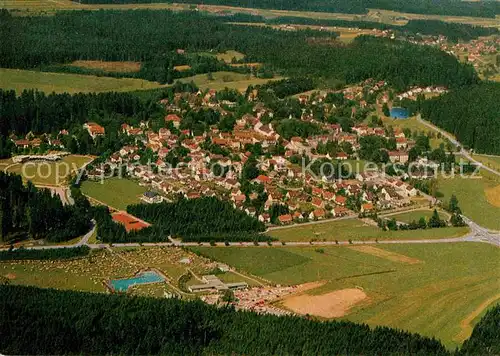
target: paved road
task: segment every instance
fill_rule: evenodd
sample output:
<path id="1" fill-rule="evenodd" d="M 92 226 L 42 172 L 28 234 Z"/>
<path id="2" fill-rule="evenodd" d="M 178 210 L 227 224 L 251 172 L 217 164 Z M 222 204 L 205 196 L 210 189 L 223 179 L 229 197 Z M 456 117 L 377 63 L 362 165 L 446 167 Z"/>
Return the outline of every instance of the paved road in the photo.
<path id="1" fill-rule="evenodd" d="M 500 172 L 496 170 L 486 166 L 482 163 L 473 158 L 468 151 L 464 149 L 461 143 L 459 142 L 447 132 L 428 122 L 422 119 L 420 114 L 417 115 L 417 120 L 426 126 L 436 131 L 441 133 L 441 135 L 447 138 L 451 142 L 458 147 L 460 147 L 459 153 L 465 157 L 468 160 L 476 164 L 485 170 L 500 177 Z"/>

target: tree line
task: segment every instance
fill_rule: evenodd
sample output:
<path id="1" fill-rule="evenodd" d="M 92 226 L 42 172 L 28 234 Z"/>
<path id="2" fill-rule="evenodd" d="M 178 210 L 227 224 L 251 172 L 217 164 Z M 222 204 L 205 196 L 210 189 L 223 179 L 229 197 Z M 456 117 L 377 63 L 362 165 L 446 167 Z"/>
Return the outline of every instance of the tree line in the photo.
<path id="1" fill-rule="evenodd" d="M 208 0 L 202 1 L 198 0 L 177 0 L 178 3 L 233 6 L 240 7 L 303 11 L 331 12 L 355 14 L 367 14 L 369 9 L 382 9 L 402 12 L 422 14 L 429 14 L 447 16 L 466 16 L 494 18 L 496 14 L 500 14 L 500 5 L 493 1 L 467 2 L 456 0 L 441 0 L 437 1 L 427 0 L 414 0 L 410 1 L 400 0 L 360 0 L 352 1 L 332 0 L 328 1 L 318 0 L 311 0 L 306 2 L 298 0 Z M 157 3 L 172 2 L 169 0 L 72 0 L 87 4 L 122 4 L 145 3 Z"/>
<path id="2" fill-rule="evenodd" d="M 224 17 L 216 17 L 193 12 L 180 12 L 140 10 L 124 11 L 75 12 L 58 12 L 55 16 L 25 17 L 14 17 L 7 13 L 0 22 L 0 36 L 5 42 L 0 49 L 0 65 L 4 67 L 38 69 L 46 65 L 68 63 L 78 59 L 113 61 L 134 61 L 145 62 L 158 60 L 158 53 L 171 53 L 179 48 L 189 53 L 212 51 L 219 52 L 231 49 L 244 53 L 248 62 L 260 62 L 278 73 L 290 76 L 340 80 L 347 83 L 354 83 L 369 78 L 386 80 L 398 90 L 413 85 L 441 85 L 452 87 L 477 83 L 478 78 L 472 66 L 460 63 L 456 58 L 435 48 L 368 36 L 357 37 L 350 45 L 342 45 L 334 41 L 335 35 L 324 31 L 303 30 L 299 31 L 281 31 L 266 27 L 242 26 L 225 23 Z M 172 68 L 170 59 L 160 59 L 163 65 L 156 65 L 164 72 Z"/>
<path id="3" fill-rule="evenodd" d="M 475 39 L 481 36 L 487 36 L 499 33 L 498 29 L 493 27 L 488 27 L 459 23 L 447 22 L 438 20 L 411 19 L 404 25 L 394 25 L 371 21 L 332 19 L 323 19 L 293 16 L 284 16 L 272 18 L 266 18 L 262 16 L 243 13 L 238 13 L 231 16 L 225 17 L 228 22 L 266 23 L 271 25 L 278 24 L 323 26 L 328 27 L 341 27 L 366 29 L 391 30 L 401 34 L 412 35 L 422 34 L 435 36 L 440 35 L 446 36 L 449 40 L 454 41 L 462 40 L 466 41 Z"/>
<path id="4" fill-rule="evenodd" d="M 386 327 L 371 328 L 365 324 L 357 324 L 346 321 L 317 321 L 299 317 L 263 315 L 245 311 L 236 311 L 231 307 L 217 307 L 208 305 L 200 301 L 183 301 L 176 299 L 160 299 L 68 291 L 9 285 L 0 286 L 2 298 L 0 305 L 0 333 L 2 340 L 0 351 L 5 354 L 148 354 L 187 355 L 215 354 L 280 355 L 316 354 L 327 355 L 342 354 L 385 355 L 419 354 L 424 355 L 449 355 L 446 349 L 438 340 L 412 333 Z"/>
<path id="5" fill-rule="evenodd" d="M 58 195 L 53 196 L 49 189 L 38 189 L 31 183 L 24 185 L 21 176 L 0 171 L 0 241 L 6 242 L 28 236 L 35 239 L 45 239 L 52 242 L 66 241 L 84 234 L 89 231 L 91 225 L 88 210 L 88 205 L 78 202 L 74 205 L 63 205 Z"/>
<path id="6" fill-rule="evenodd" d="M 479 153 L 500 154 L 500 118 L 498 114 L 500 111 L 500 83 L 487 82 L 464 89 L 457 89 L 441 96 L 421 103 L 421 113 L 423 118 L 429 121 L 454 135 L 466 148 L 470 148 Z"/>
<path id="7" fill-rule="evenodd" d="M 21 247 L 17 249 L 10 249 L 6 251 L 0 251 L 0 261 L 23 260 L 60 260 L 69 259 L 87 256 L 91 250 L 88 246 L 84 245 L 85 246 L 50 249 L 32 250 Z"/>

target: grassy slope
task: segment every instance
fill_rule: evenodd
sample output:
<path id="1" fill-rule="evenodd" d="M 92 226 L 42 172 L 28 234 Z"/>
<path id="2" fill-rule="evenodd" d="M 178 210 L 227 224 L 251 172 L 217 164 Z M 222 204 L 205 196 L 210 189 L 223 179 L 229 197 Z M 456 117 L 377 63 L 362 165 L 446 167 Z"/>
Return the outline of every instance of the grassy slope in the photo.
<path id="1" fill-rule="evenodd" d="M 57 73 L 48 73 L 24 70 L 0 69 L 0 87 L 4 89 L 13 89 L 19 92 L 25 89 L 37 89 L 49 93 L 53 92 L 60 93 L 66 92 L 70 93 L 87 92 L 124 91 L 158 88 L 160 84 L 139 79 L 101 77 L 86 75 L 67 74 Z"/>
<path id="2" fill-rule="evenodd" d="M 468 228 L 461 228 L 449 227 L 437 229 L 433 229 L 406 231 L 384 231 L 375 226 L 369 225 L 358 219 L 351 219 L 347 220 L 342 220 L 320 223 L 321 224 L 296 225 L 289 228 L 269 231 L 268 235 L 277 238 L 282 241 L 309 241 L 312 239 L 332 241 L 334 240 L 345 241 L 350 239 L 355 240 L 366 240 L 415 239 L 433 239 L 462 236 L 468 232 Z"/>
<path id="3" fill-rule="evenodd" d="M 461 331 L 460 322 L 475 310 L 482 302 L 498 294 L 500 283 L 500 272 L 498 268 L 500 250 L 490 245 L 475 243 L 455 243 L 451 244 L 421 245 L 378 245 L 377 248 L 419 259 L 422 263 L 411 265 L 393 261 L 352 250 L 348 247 L 326 247 L 323 253 L 316 252 L 314 247 L 246 248 L 217 248 L 199 247 L 193 248 L 216 259 L 277 283 L 292 284 L 323 280 L 328 281 L 324 286 L 309 292 L 316 294 L 343 288 L 361 287 L 369 295 L 370 303 L 352 311 L 345 319 L 377 325 L 387 325 L 437 337 L 450 347 L 457 346 L 462 340 L 457 338 Z M 278 259 L 282 252 L 297 254 L 297 261 L 296 265 L 277 270 L 275 264 L 268 266 L 267 259 L 270 254 L 275 253 Z M 307 263 L 302 262 L 304 257 L 309 259 Z"/>
<path id="4" fill-rule="evenodd" d="M 81 189 L 84 194 L 102 202 L 114 208 L 121 210 L 125 210 L 128 205 L 134 204 L 140 202 L 140 196 L 146 191 L 146 187 L 139 186 L 138 182 L 126 179 L 112 178 L 110 179 L 106 179 L 103 184 L 97 181 L 87 181 L 83 182 Z"/>
<path id="5" fill-rule="evenodd" d="M 389 219 L 395 218 L 397 221 L 409 223 L 413 221 L 413 220 L 417 221 L 422 217 L 424 217 L 427 221 L 432 215 L 434 210 L 430 210 L 426 209 L 428 210 L 419 210 L 408 212 L 392 215 L 386 217 Z M 448 215 L 441 212 L 439 214 L 442 220 L 443 219 L 448 220 Z"/>
<path id="6" fill-rule="evenodd" d="M 459 201 L 459 205 L 465 215 L 469 217 L 477 223 L 487 228 L 496 230 L 500 230 L 500 208 L 493 206 L 486 199 L 484 190 L 499 185 L 498 181 L 494 181 L 485 176 L 481 179 L 472 179 L 456 177 L 452 179 L 439 178 L 438 190 L 444 194 L 444 200 L 448 201 L 452 194 L 456 195 Z"/>

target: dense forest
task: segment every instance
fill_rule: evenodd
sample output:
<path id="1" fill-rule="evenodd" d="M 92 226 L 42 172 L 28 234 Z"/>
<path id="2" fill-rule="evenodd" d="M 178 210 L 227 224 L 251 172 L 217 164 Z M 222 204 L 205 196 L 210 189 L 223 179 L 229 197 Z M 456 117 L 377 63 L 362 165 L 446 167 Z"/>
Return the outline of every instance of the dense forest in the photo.
<path id="1" fill-rule="evenodd" d="M 252 233 L 264 231 L 264 225 L 255 218 L 248 215 L 244 212 L 233 208 L 229 202 L 223 201 L 213 197 L 203 197 L 201 198 L 192 200 L 180 199 L 176 202 L 172 203 L 165 202 L 157 204 L 144 204 L 132 205 L 127 207 L 127 212 L 144 220 L 153 223 L 156 227 L 160 228 L 165 235 L 179 236 L 189 238 L 193 236 L 207 235 L 209 236 L 229 234 Z"/>
<path id="2" fill-rule="evenodd" d="M 500 154 L 500 84 L 496 83 L 482 83 L 482 84 L 461 90 L 455 90 L 439 97 L 421 103 L 421 112 L 424 119 L 428 120 L 454 135 L 465 147 L 473 149 L 478 153 Z"/>
<path id="3" fill-rule="evenodd" d="M 272 9 L 305 11 L 332 12 L 358 14 L 366 14 L 369 9 L 382 9 L 402 12 L 424 14 L 430 14 L 448 16 L 462 16 L 485 17 L 494 18 L 496 14 L 500 14 L 500 5 L 494 1 L 476 1 L 478 2 L 455 0 L 414 0 L 410 1 L 402 0 L 352 0 L 348 1 L 340 0 L 311 0 L 307 1 L 295 0 L 184 0 L 176 0 L 177 3 L 235 6 L 239 7 Z M 85 4 L 122 4 L 145 3 L 154 3 L 171 2 L 171 0 L 72 0 Z"/>
<path id="4" fill-rule="evenodd" d="M 338 355 L 342 354 L 371 355 L 445 355 L 450 354 L 438 340 L 386 327 L 370 328 L 366 325 L 343 321 L 321 322 L 298 317 L 261 315 L 252 312 L 236 311 L 230 307 L 219 308 L 207 305 L 200 301 L 182 301 L 175 299 L 160 299 L 53 290 L 8 285 L 0 287 L 1 300 L 0 305 L 0 352 L 6 354 L 120 354 L 217 355 L 229 354 L 244 355 Z"/>
<path id="5" fill-rule="evenodd" d="M 88 246 L 84 245 L 83 246 L 52 249 L 31 250 L 23 248 L 13 249 L 5 251 L 0 251 L 0 261 L 21 260 L 60 260 L 69 259 L 87 256 L 91 250 Z"/>
<path id="6" fill-rule="evenodd" d="M 38 189 L 31 183 L 24 185 L 20 176 L 6 173 L 0 171 L 0 241 L 8 241 L 28 236 L 35 239 L 43 238 L 52 242 L 66 241 L 84 234 L 89 231 L 91 225 L 88 204 L 80 204 L 80 199 L 72 206 L 63 205 L 59 196 L 51 194 L 50 190 L 44 189 Z"/>
<path id="7" fill-rule="evenodd" d="M 190 12 L 175 13 L 168 11 L 134 10 L 136 11 L 62 12 L 54 16 L 34 17 L 13 17 L 3 11 L 0 23 L 0 37 L 6 41 L 0 48 L 0 65 L 4 67 L 40 69 L 47 65 L 67 63 L 80 59 L 97 60 L 127 60 L 156 63 L 150 70 L 148 75 L 166 78 L 172 70 L 172 59 L 175 54 L 178 65 L 182 63 L 177 54 L 177 49 L 183 49 L 189 55 L 201 51 L 219 52 L 232 49 L 245 53 L 247 62 L 262 62 L 271 69 L 288 76 L 304 76 L 323 79 L 334 79 L 352 83 L 369 78 L 385 79 L 399 91 L 411 85 L 441 85 L 453 87 L 476 83 L 479 79 L 471 66 L 459 63 L 456 58 L 435 48 L 368 36 L 359 37 L 347 46 L 335 41 L 335 35 L 325 32 L 308 30 L 287 32 L 264 27 L 230 25 L 224 22 L 224 18 Z"/>
<path id="8" fill-rule="evenodd" d="M 459 354 L 470 355 L 500 355 L 500 334 L 499 330 L 500 324 L 500 304 L 498 304 L 489 310 L 485 314 L 474 328 L 471 337 L 464 342 Z"/>

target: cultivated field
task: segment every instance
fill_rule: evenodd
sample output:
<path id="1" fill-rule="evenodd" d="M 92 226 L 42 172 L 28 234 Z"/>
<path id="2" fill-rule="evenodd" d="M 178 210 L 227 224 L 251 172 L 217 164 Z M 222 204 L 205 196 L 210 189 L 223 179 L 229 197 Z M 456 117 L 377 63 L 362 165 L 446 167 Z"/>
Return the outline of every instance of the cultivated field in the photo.
<path id="1" fill-rule="evenodd" d="M 23 164 L 19 163 L 13 163 L 12 159 L 8 159 L 0 160 L 0 170 L 21 175 L 23 179 L 28 180 L 37 185 L 48 185 L 52 186 L 63 185 L 68 181 L 74 172 L 94 159 L 90 156 L 72 155 L 64 156 L 60 161 L 54 162 L 27 162 Z"/>
<path id="2" fill-rule="evenodd" d="M 454 347 L 470 335 L 470 327 L 491 303 L 499 299 L 500 275 L 498 265 L 500 250 L 490 245 L 478 243 L 455 243 L 428 245 L 389 245 L 317 248 L 311 247 L 220 247 L 216 248 L 198 247 L 192 248 L 214 259 L 279 284 L 296 284 L 321 281 L 322 286 L 307 292 L 299 305 L 286 299 L 281 303 L 285 306 L 301 308 L 300 312 L 334 313 L 344 310 L 346 319 L 358 322 L 365 322 L 371 325 L 385 325 L 404 329 L 439 338 L 448 346 Z M 337 296 L 337 301 L 324 296 Z M 305 309 L 309 304 L 312 309 Z"/>
<path id="3" fill-rule="evenodd" d="M 59 93 L 67 92 L 72 93 L 85 92 L 128 91 L 148 89 L 159 88 L 160 84 L 139 79 L 123 78 L 100 77 L 88 75 L 67 74 L 57 73 L 50 73 L 24 70 L 4 69 L 0 69 L 0 88 L 5 89 L 12 89 L 19 93 L 26 89 L 36 89 L 48 93 L 54 92 Z"/>
<path id="4" fill-rule="evenodd" d="M 81 60 L 77 60 L 68 65 L 70 66 L 97 70 L 101 70 L 107 72 L 129 73 L 138 72 L 141 67 L 141 63 L 137 62 L 123 61 L 124 62 L 116 61 L 103 61 Z"/>
<path id="5" fill-rule="evenodd" d="M 433 239 L 457 237 L 463 236 L 469 231 L 467 227 L 449 227 L 434 229 L 398 231 L 383 231 L 374 224 L 364 222 L 358 218 L 343 220 L 336 220 L 315 224 L 295 225 L 288 228 L 278 229 L 269 231 L 267 234 L 282 241 L 309 241 L 313 240 L 322 241 L 346 241 L 350 239 L 360 241 L 372 240 L 421 239 Z"/>
<path id="6" fill-rule="evenodd" d="M 500 230 L 500 206 L 491 204 L 498 203 L 498 195 L 493 195 L 497 198 L 490 197 L 492 203 L 487 200 L 487 192 L 490 194 L 498 191 L 499 182 L 483 176 L 482 178 L 476 179 L 463 178 L 457 177 L 450 179 L 440 178 L 438 182 L 438 190 L 444 194 L 444 200 L 448 201 L 452 194 L 456 195 L 459 201 L 459 205 L 464 214 L 480 225 L 495 230 Z"/>
<path id="7" fill-rule="evenodd" d="M 100 181 L 84 181 L 81 186 L 81 192 L 96 201 L 107 205 L 118 210 L 125 210 L 128 205 L 140 203 L 140 197 L 147 189 L 141 186 L 136 181 L 114 177 L 109 179 L 104 180 L 102 185 Z"/>
<path id="8" fill-rule="evenodd" d="M 272 80 L 276 80 L 283 79 L 280 77 L 276 77 L 272 79 L 266 79 L 256 78 L 249 75 L 231 72 L 220 72 L 212 73 L 213 80 L 210 81 L 207 74 L 201 74 L 190 77 L 180 79 L 177 81 L 188 83 L 192 81 L 201 89 L 209 89 L 221 90 L 225 88 L 236 89 L 243 93 L 247 89 L 249 85 L 259 85 L 264 84 Z"/>

